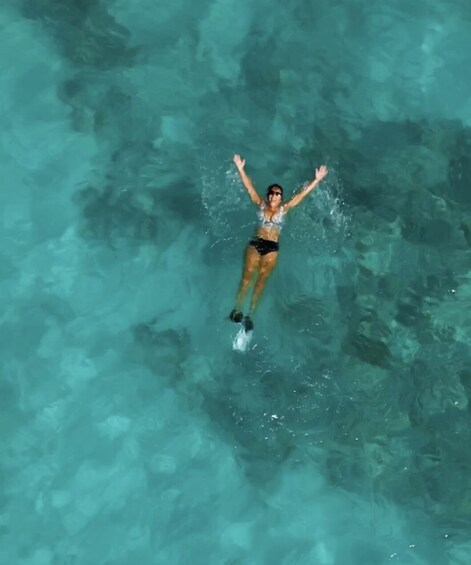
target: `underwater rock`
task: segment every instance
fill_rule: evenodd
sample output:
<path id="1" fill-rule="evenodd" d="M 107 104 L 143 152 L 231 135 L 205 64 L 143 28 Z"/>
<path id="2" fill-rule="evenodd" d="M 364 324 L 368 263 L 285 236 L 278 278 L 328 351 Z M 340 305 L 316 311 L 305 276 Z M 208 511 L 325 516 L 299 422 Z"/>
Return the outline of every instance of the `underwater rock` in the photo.
<path id="1" fill-rule="evenodd" d="M 467 369 L 458 372 L 458 375 L 460 379 L 460 381 L 464 388 L 466 392 L 469 401 L 470 399 L 471 401 L 471 370 Z"/>
<path id="2" fill-rule="evenodd" d="M 284 461 L 293 453 L 297 443 L 296 438 L 282 423 L 261 414 L 259 408 L 252 411 L 244 409 L 237 397 L 226 390 L 224 400 L 206 395 L 203 401 L 203 407 L 217 428 L 227 439 L 232 445 L 237 445 L 236 455 L 243 465 L 246 476 L 252 481 L 258 484 L 264 485 L 278 474 Z"/>
<path id="3" fill-rule="evenodd" d="M 389 368 L 391 361 L 391 354 L 387 345 L 381 340 L 370 337 L 359 331 L 351 333 L 344 345 L 344 351 L 354 355 L 362 361 L 374 366 L 377 366 L 383 368 Z"/>
<path id="4" fill-rule="evenodd" d="M 184 364 L 187 359 L 190 352 L 190 338 L 188 333 L 184 330 L 177 331 L 172 329 L 161 331 L 156 330 L 152 322 L 150 323 L 143 323 L 136 326 L 133 331 L 134 339 L 140 346 L 140 355 L 141 361 L 155 373 L 165 378 L 172 377 L 180 378 L 185 375 Z"/>
<path id="5" fill-rule="evenodd" d="M 374 479 L 386 472 L 390 469 L 393 457 L 386 447 L 382 446 L 377 443 L 364 443 L 362 447 L 364 455 L 364 464 L 366 473 L 370 478 Z"/>
<path id="6" fill-rule="evenodd" d="M 133 63 L 137 52 L 136 48 L 126 46 L 130 35 L 128 30 L 117 23 L 112 16 L 108 14 L 102 2 L 95 0 L 72 0 L 65 3 L 57 0 L 23 0 L 22 5 L 22 12 L 24 17 L 41 21 L 46 26 L 62 49 L 64 56 L 68 58 L 76 65 L 101 69 L 108 69 L 120 66 L 127 66 Z"/>
<path id="7" fill-rule="evenodd" d="M 420 236 L 422 242 L 434 246 L 440 246 L 448 244 L 452 236 L 452 226 L 450 222 L 444 219 L 436 218 L 438 219 L 432 219 L 422 225 Z"/>
<path id="8" fill-rule="evenodd" d="M 362 394 L 362 403 L 366 400 L 372 404 L 371 410 L 376 410 L 379 402 L 379 404 L 383 405 L 381 396 L 378 392 L 383 381 L 388 378 L 388 372 L 383 367 L 370 365 L 371 366 L 365 367 L 364 363 L 357 361 L 353 367 L 349 366 L 349 373 L 351 382 L 351 386 L 350 390 L 355 394 Z M 370 417 L 373 418 L 373 413 L 370 413 Z"/>
<path id="9" fill-rule="evenodd" d="M 411 218 L 402 223 L 402 236 L 413 243 L 435 246 L 443 246 L 448 245 L 452 237 L 453 231 L 451 223 L 447 220 L 438 218 L 432 219 L 422 220 L 422 222 L 416 218 Z"/>
<path id="10" fill-rule="evenodd" d="M 460 229 L 462 232 L 468 247 L 471 247 L 471 222 L 467 221 L 462 221 L 460 225 Z"/>
<path id="11" fill-rule="evenodd" d="M 83 237 L 101 239 L 111 243 L 115 238 L 126 238 L 130 240 L 139 240 L 144 241 L 155 240 L 157 233 L 157 219 L 155 211 L 149 212 L 147 202 L 137 201 L 130 193 L 114 191 L 111 185 L 100 191 L 91 185 L 79 191 L 76 197 L 76 201 L 82 209 L 83 221 L 81 228 Z"/>
<path id="12" fill-rule="evenodd" d="M 471 553 L 471 541 L 459 540 L 450 539 L 446 549 L 446 554 L 449 559 L 448 563 L 455 565 L 468 565 Z M 446 534 L 447 540 L 450 534 Z"/>
<path id="13" fill-rule="evenodd" d="M 395 317 L 396 321 L 405 326 L 414 328 L 421 324 L 428 321 L 428 316 L 423 313 L 421 305 L 420 304 L 404 303 L 406 302 L 398 304 L 397 309 L 397 313 Z"/>
<path id="14" fill-rule="evenodd" d="M 334 485 L 351 489 L 353 485 L 357 485 L 364 476 L 360 454 L 358 448 L 343 448 L 335 450 L 332 447 L 326 458 L 326 468 L 330 482 Z"/>
<path id="15" fill-rule="evenodd" d="M 86 19 L 94 10 L 100 6 L 100 0 L 70 0 L 66 3 L 56 0 L 23 0 L 22 5 L 22 12 L 25 18 L 37 19 L 46 18 L 55 22 L 62 22 L 63 25 L 69 24 L 74 25 Z"/>
<path id="16" fill-rule="evenodd" d="M 434 344 L 422 351 L 422 358 L 415 361 L 411 368 L 411 375 L 414 384 L 415 398 L 411 398 L 409 405 L 410 420 L 413 428 L 419 430 L 434 429 L 434 441 L 442 450 L 457 452 L 452 457 L 453 461 L 462 459 L 461 448 L 455 442 L 453 438 L 462 436 L 463 432 L 467 434 L 469 428 L 468 393 L 462 382 L 462 374 L 453 366 L 463 367 L 462 351 L 451 350 L 448 345 L 438 346 Z M 429 350 L 434 352 L 433 364 L 429 362 Z"/>
<path id="17" fill-rule="evenodd" d="M 429 383 L 417 394 L 415 409 L 415 415 L 421 422 L 426 422 L 432 417 L 438 414 L 442 414 L 449 409 L 464 410 L 468 407 L 468 400 L 465 389 L 460 381 L 459 376 L 455 373 L 452 374 L 448 373 L 442 377 L 433 374 Z"/>
<path id="18" fill-rule="evenodd" d="M 329 325 L 328 321 L 329 317 L 323 301 L 307 296 L 302 295 L 289 301 L 280 301 L 280 314 L 284 323 L 304 328 L 310 328 L 315 327 L 316 333 L 328 330 Z"/>
<path id="19" fill-rule="evenodd" d="M 471 157 L 468 155 L 463 155 L 449 159 L 448 179 L 452 196 L 460 203 L 469 205 L 471 202 L 471 192 L 470 188 L 471 184 Z"/>

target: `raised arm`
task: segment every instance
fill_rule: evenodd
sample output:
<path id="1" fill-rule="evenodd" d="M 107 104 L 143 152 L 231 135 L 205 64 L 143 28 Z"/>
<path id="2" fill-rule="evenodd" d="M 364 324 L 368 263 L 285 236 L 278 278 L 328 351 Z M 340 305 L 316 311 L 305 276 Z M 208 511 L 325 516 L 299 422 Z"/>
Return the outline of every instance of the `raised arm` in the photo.
<path id="1" fill-rule="evenodd" d="M 249 195 L 253 203 L 258 206 L 263 202 L 263 199 L 259 196 L 254 187 L 251 180 L 248 176 L 245 171 L 245 159 L 243 159 L 236 153 L 233 157 L 233 161 L 237 168 L 238 172 L 243 184 Z"/>
<path id="2" fill-rule="evenodd" d="M 307 185 L 296 194 L 295 193 L 294 197 L 285 204 L 284 207 L 286 209 L 292 208 L 298 205 L 309 193 L 313 191 L 328 174 L 328 170 L 325 165 L 321 165 L 315 172 L 315 178 Z"/>

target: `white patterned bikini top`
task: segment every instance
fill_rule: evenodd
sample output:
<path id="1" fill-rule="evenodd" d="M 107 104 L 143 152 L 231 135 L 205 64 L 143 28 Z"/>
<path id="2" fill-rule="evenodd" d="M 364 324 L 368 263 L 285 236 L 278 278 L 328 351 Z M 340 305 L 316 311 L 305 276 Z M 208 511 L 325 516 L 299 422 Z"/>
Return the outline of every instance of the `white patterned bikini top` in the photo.
<path id="1" fill-rule="evenodd" d="M 271 220 L 267 219 L 265 216 L 265 211 L 267 207 L 265 202 L 262 202 L 260 207 L 258 213 L 259 222 L 258 227 L 263 228 L 273 228 L 281 231 L 284 223 L 285 217 L 284 208 L 285 207 L 281 206 Z"/>

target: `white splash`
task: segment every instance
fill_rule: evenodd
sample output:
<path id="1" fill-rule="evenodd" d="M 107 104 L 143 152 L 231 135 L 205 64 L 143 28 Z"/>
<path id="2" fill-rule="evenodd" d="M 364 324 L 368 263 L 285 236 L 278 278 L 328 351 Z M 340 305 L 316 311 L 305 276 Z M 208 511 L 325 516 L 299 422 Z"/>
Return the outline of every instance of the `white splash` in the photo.
<path id="1" fill-rule="evenodd" d="M 246 332 L 242 326 L 238 332 L 233 341 L 233 350 L 242 352 L 246 352 L 250 345 L 252 338 L 253 331 Z"/>

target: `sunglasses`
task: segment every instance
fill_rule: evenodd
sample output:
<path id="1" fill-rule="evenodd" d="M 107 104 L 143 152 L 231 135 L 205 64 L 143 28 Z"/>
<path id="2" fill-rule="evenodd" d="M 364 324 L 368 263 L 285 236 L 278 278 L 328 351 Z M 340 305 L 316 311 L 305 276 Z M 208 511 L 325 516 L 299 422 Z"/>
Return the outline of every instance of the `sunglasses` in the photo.
<path id="1" fill-rule="evenodd" d="M 269 192 L 268 190 L 268 195 L 273 195 L 282 196 L 282 193 L 278 191 L 276 191 L 270 190 Z"/>

